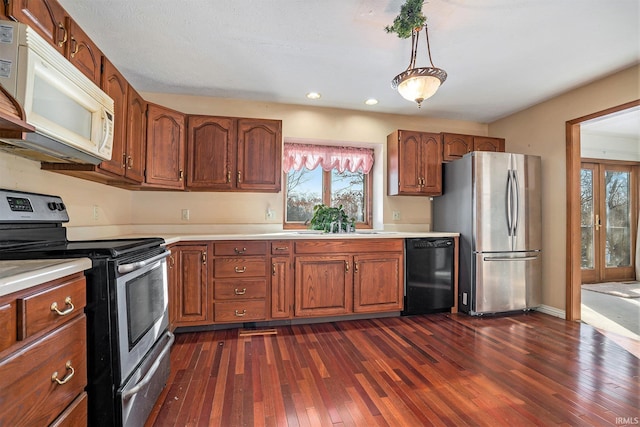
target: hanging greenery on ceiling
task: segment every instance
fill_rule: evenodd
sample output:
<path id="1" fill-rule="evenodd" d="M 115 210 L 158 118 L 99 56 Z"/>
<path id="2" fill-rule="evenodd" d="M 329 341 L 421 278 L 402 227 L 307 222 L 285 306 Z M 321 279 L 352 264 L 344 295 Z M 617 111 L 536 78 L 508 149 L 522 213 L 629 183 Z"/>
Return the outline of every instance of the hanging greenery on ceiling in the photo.
<path id="1" fill-rule="evenodd" d="M 426 24 L 426 17 L 422 12 L 424 0 L 407 0 L 401 7 L 399 15 L 393 20 L 393 25 L 384 27 L 387 33 L 396 33 L 399 38 L 408 38 L 411 36 L 413 29 L 420 29 Z"/>

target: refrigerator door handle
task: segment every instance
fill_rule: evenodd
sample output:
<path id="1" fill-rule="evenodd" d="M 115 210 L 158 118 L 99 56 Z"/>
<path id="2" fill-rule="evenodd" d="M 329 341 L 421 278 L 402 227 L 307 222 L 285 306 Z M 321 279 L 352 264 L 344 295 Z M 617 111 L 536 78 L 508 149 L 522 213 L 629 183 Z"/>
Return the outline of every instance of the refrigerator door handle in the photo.
<path id="1" fill-rule="evenodd" d="M 485 261 L 525 261 L 534 260 L 538 258 L 538 256 L 513 257 L 503 257 L 497 256 L 495 257 L 483 257 L 484 262 Z"/>
<path id="2" fill-rule="evenodd" d="M 517 234 L 518 225 L 519 209 L 519 184 L 516 170 L 512 170 L 511 172 L 513 176 L 512 180 L 514 184 L 513 187 L 513 192 L 515 208 L 513 213 L 512 222 L 513 227 L 512 231 L 512 235 L 515 237 Z"/>
<path id="3" fill-rule="evenodd" d="M 507 176 L 507 191 L 506 198 L 507 218 L 508 235 L 512 237 L 512 222 L 513 218 L 512 205 L 513 200 L 512 198 L 513 192 L 513 188 L 512 175 L 510 170 Z"/>

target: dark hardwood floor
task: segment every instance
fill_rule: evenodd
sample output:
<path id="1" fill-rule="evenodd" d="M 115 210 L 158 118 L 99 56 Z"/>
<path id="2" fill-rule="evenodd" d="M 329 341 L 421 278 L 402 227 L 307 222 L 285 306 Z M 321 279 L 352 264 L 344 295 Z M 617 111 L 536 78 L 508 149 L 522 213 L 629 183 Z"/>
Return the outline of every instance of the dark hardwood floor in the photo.
<path id="1" fill-rule="evenodd" d="M 640 397 L 639 359 L 592 327 L 534 312 L 505 317 L 474 318 L 461 314 L 440 314 L 283 327 L 276 328 L 277 335 L 238 336 L 238 330 L 178 334 L 171 354 L 172 372 L 169 382 L 147 422 L 148 426 L 383 426 L 475 425 L 496 426 L 614 425 L 637 424 L 640 416 Z"/>

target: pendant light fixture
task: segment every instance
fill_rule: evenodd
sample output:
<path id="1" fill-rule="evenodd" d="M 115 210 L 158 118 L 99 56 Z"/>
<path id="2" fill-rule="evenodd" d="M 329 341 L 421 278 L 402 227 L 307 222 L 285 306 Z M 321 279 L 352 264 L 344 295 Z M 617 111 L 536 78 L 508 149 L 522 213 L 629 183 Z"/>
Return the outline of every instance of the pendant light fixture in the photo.
<path id="1" fill-rule="evenodd" d="M 391 84 L 393 89 L 397 89 L 401 96 L 410 101 L 415 101 L 420 109 L 422 101 L 434 95 L 440 86 L 447 79 L 447 73 L 443 70 L 434 66 L 431 56 L 427 26 L 426 23 L 423 27 L 413 28 L 411 32 L 412 43 L 411 58 L 408 68 L 393 79 Z M 430 67 L 416 67 L 416 61 L 420 32 L 424 28 Z"/>

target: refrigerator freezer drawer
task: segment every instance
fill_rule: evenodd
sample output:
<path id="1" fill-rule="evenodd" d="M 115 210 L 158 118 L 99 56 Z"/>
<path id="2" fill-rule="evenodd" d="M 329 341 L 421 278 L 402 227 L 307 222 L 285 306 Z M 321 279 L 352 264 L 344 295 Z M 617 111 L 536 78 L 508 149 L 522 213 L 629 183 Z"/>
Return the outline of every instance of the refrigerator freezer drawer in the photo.
<path id="1" fill-rule="evenodd" d="M 517 253 L 475 253 L 475 286 L 472 290 L 472 303 L 470 314 L 496 313 L 530 309 L 538 306 L 541 302 L 541 252 L 521 252 Z"/>

